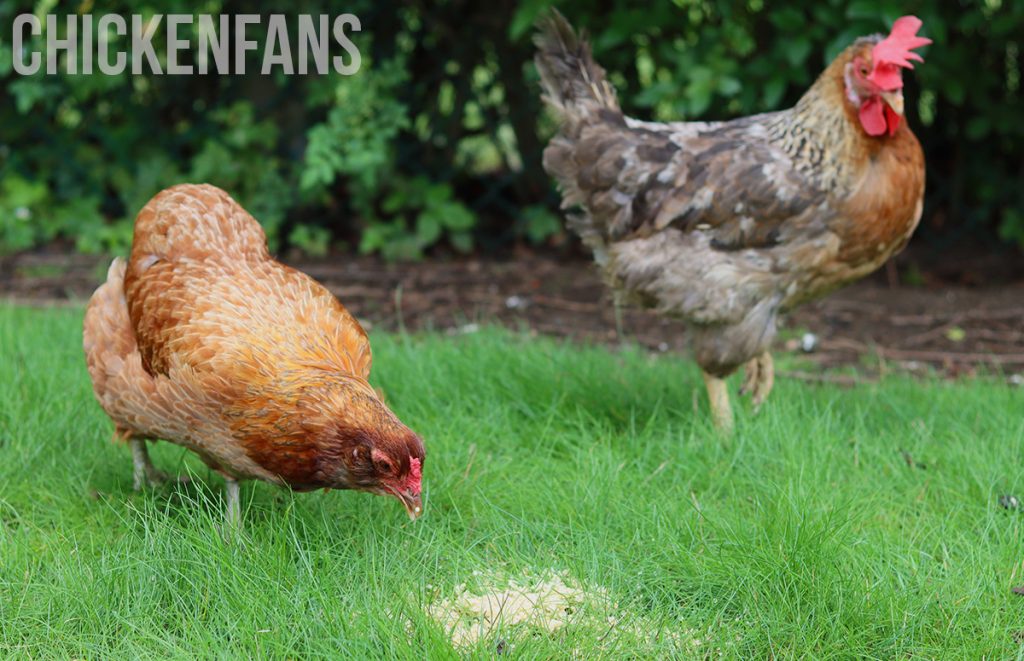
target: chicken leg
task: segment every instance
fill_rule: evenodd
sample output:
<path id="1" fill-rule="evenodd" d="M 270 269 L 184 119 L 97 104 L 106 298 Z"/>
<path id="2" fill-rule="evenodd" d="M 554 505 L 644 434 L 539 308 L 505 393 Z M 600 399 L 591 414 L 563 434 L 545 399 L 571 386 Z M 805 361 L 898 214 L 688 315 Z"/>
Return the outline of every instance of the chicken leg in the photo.
<path id="1" fill-rule="evenodd" d="M 148 454 L 147 441 L 142 438 L 130 438 L 128 442 L 131 448 L 133 460 L 133 487 L 135 491 L 140 491 L 145 487 L 158 487 L 167 481 L 168 476 L 153 465 Z"/>
<path id="2" fill-rule="evenodd" d="M 773 360 L 769 352 L 765 352 L 747 362 L 745 366 L 745 379 L 740 391 L 741 394 L 750 394 L 755 413 L 765 401 L 773 388 L 774 380 L 774 369 Z"/>
<path id="3" fill-rule="evenodd" d="M 714 423 L 719 430 L 727 434 L 733 431 L 733 416 L 726 381 L 707 372 L 702 372 L 707 390 Z"/>
<path id="4" fill-rule="evenodd" d="M 226 530 L 240 530 L 242 525 L 240 499 L 240 490 L 238 481 L 231 477 L 225 476 L 226 482 Z"/>

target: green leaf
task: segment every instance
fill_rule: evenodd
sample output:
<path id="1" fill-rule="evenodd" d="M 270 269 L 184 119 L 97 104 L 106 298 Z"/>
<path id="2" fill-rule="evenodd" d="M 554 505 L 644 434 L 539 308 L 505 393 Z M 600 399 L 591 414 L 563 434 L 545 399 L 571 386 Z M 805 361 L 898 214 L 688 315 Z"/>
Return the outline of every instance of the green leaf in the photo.
<path id="1" fill-rule="evenodd" d="M 561 231 L 562 227 L 561 219 L 544 206 L 535 205 L 524 209 L 522 213 L 526 235 L 532 243 L 538 244 Z"/>
<path id="2" fill-rule="evenodd" d="M 723 76 L 718 83 L 718 92 L 725 96 L 733 96 L 739 93 L 742 89 L 742 83 L 737 79 L 730 76 Z"/>
<path id="3" fill-rule="evenodd" d="M 449 237 L 454 248 L 460 252 L 465 253 L 471 252 L 473 248 L 473 243 L 472 236 L 466 232 L 459 232 L 454 234 Z"/>
<path id="4" fill-rule="evenodd" d="M 796 38 L 785 42 L 783 47 L 789 64 L 795 67 L 802 65 L 810 54 L 812 46 L 811 42 L 805 38 Z"/>
<path id="5" fill-rule="evenodd" d="M 508 29 L 508 36 L 513 41 L 518 41 L 536 22 L 543 12 L 547 10 L 551 5 L 551 0 L 524 0 L 519 6 L 513 16 Z"/>
<path id="6" fill-rule="evenodd" d="M 446 227 L 451 230 L 467 230 L 472 228 L 476 222 L 476 217 L 471 211 L 459 202 L 448 202 L 438 208 L 438 214 L 443 218 L 443 222 Z"/>
<path id="7" fill-rule="evenodd" d="M 764 88 L 763 95 L 763 102 L 765 107 L 771 109 L 777 108 L 787 87 L 787 81 L 780 75 L 777 76 L 768 81 Z"/>
<path id="8" fill-rule="evenodd" d="M 805 26 L 806 20 L 803 11 L 794 7 L 784 7 L 778 9 L 770 14 L 770 20 L 775 26 L 784 32 L 795 33 L 800 30 Z"/>
<path id="9" fill-rule="evenodd" d="M 422 246 L 430 246 L 437 242 L 442 233 L 442 224 L 433 212 L 429 210 L 421 213 L 417 216 L 416 233 L 417 239 Z"/>
<path id="10" fill-rule="evenodd" d="M 881 17 L 882 11 L 880 4 L 877 0 L 856 0 L 848 5 L 846 12 L 846 17 L 850 19 L 877 19 Z"/>
<path id="11" fill-rule="evenodd" d="M 951 103 L 957 106 L 962 105 L 965 99 L 966 93 L 966 89 L 963 83 L 958 79 L 954 77 L 949 77 L 944 80 L 944 85 L 942 90 Z"/>
<path id="12" fill-rule="evenodd" d="M 991 125 L 988 117 L 982 115 L 973 117 L 967 122 L 966 133 L 967 137 L 972 140 L 979 140 L 988 135 Z"/>

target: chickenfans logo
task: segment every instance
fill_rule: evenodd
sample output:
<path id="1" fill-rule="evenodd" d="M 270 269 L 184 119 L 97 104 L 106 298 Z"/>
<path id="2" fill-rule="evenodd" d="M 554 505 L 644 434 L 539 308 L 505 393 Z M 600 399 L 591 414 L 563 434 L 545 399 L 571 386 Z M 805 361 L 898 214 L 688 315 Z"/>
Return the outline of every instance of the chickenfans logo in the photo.
<path id="1" fill-rule="evenodd" d="M 12 43 L 14 71 L 23 76 L 47 73 L 120 75 L 129 69 L 132 75 L 246 74 L 250 52 L 258 53 L 260 74 L 330 74 L 353 75 L 359 71 L 362 56 L 348 34 L 362 30 L 358 16 L 346 13 L 334 17 L 326 16 L 273 14 L 266 18 L 256 14 L 221 15 L 155 14 L 151 16 L 106 14 L 98 17 L 88 14 L 66 16 L 46 15 L 45 20 L 34 14 L 21 14 L 14 19 Z"/>

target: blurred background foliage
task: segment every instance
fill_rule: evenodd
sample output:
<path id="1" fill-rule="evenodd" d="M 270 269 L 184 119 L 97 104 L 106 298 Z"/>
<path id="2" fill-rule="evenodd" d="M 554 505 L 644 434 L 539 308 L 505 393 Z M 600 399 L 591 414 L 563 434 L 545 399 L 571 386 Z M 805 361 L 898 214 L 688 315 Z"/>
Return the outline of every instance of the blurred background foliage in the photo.
<path id="1" fill-rule="evenodd" d="M 245 76 L 18 75 L 12 70 L 11 25 L 17 14 L 238 14 L 256 11 L 233 1 L 121 0 L 99 3 L 0 2 L 0 255 L 56 242 L 89 252 L 126 252 L 134 214 L 158 190 L 185 181 L 213 183 L 228 190 L 265 225 L 275 251 L 295 248 L 315 256 L 343 248 L 400 259 L 476 251 L 495 254 L 523 244 L 569 246 L 557 209 L 558 196 L 540 164 L 543 146 L 557 126 L 541 106 L 532 58 L 531 28 L 550 0 L 436 1 L 347 0 L 342 3 L 293 2 L 288 12 L 294 50 L 295 14 L 356 13 L 364 29 L 354 37 L 363 57 L 358 75 L 259 76 L 261 52 L 250 53 Z M 591 32 L 596 57 L 609 71 L 627 113 L 652 120 L 724 119 L 785 107 L 797 99 L 834 55 L 858 35 L 884 31 L 899 14 L 916 13 L 935 43 L 924 52 L 927 62 L 907 77 L 908 114 L 928 158 L 928 197 L 921 239 L 939 250 L 970 240 L 1024 246 L 1024 119 L 1020 75 L 1024 3 L 1007 0 L 797 0 L 769 5 L 765 0 L 566 1 L 557 5 L 572 23 Z M 263 44 L 268 10 L 259 28 L 249 30 Z M 154 43 L 164 58 L 163 27 Z"/>

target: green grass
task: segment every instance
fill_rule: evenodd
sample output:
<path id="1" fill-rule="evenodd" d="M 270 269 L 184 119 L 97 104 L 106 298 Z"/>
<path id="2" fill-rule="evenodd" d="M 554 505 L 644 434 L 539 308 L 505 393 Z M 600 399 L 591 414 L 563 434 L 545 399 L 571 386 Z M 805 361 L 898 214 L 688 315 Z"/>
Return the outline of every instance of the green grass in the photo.
<path id="1" fill-rule="evenodd" d="M 740 405 L 737 434 L 725 441 L 711 431 L 697 369 L 683 357 L 583 347 L 496 330 L 461 337 L 375 335 L 375 379 L 400 417 L 427 440 L 426 515 L 413 525 L 394 500 L 347 492 L 295 494 L 261 483 L 243 486 L 245 534 L 232 543 L 221 538 L 222 481 L 179 447 L 159 443 L 153 458 L 164 470 L 193 473 L 194 483 L 134 495 L 128 449 L 110 442 L 111 424 L 93 399 L 80 347 L 80 310 L 0 310 L 0 657 L 83 658 L 402 658 L 491 657 L 499 643 L 516 658 L 702 658 L 719 650 L 728 658 L 1023 658 L 1024 600 L 1009 589 L 1024 582 L 1023 514 L 998 507 L 1000 494 L 1024 495 L 1024 395 L 993 380 L 922 382 L 897 377 L 847 390 L 780 380 L 767 406 L 756 418 Z M 456 650 L 426 609 L 455 595 L 455 585 L 490 575 L 518 576 L 560 571 L 615 605 L 584 604 L 579 612 L 613 609 L 618 627 L 581 619 L 551 634 L 525 626 L 499 631 L 474 647 Z"/>

